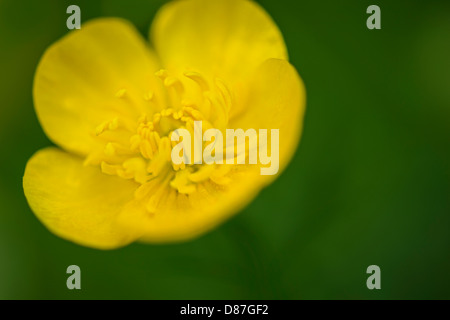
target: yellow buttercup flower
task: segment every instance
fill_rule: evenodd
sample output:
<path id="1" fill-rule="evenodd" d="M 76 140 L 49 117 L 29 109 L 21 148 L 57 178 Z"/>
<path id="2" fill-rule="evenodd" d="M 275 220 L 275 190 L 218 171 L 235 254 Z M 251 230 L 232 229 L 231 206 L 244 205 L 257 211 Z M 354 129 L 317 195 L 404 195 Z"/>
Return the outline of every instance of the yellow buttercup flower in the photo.
<path id="1" fill-rule="evenodd" d="M 287 51 L 280 31 L 264 10 L 255 3 L 247 0 L 186 0 L 168 3 L 157 14 L 150 30 L 151 49 L 129 22 L 116 18 L 104 18 L 90 21 L 52 45 L 44 54 L 36 71 L 33 94 L 36 112 L 46 134 L 57 146 L 38 151 L 28 162 L 23 181 L 25 194 L 33 211 L 46 227 L 58 236 L 82 245 L 103 249 L 118 248 L 134 241 L 159 242 L 186 240 L 207 231 L 237 212 L 254 198 L 262 188 L 271 183 L 276 176 L 260 175 L 261 164 L 174 164 L 171 160 L 171 151 L 174 146 L 171 136 L 178 127 L 193 131 L 193 121 L 202 121 L 204 129 L 279 129 L 279 173 L 283 170 L 294 154 L 300 138 L 305 101 L 304 87 L 295 69 L 287 61 Z"/>

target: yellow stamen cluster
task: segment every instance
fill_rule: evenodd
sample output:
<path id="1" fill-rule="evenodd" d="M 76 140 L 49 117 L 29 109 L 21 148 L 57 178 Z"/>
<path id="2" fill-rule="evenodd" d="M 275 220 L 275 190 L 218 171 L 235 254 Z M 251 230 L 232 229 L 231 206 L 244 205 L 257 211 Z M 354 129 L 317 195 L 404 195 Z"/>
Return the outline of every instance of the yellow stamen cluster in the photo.
<path id="1" fill-rule="evenodd" d="M 149 104 L 148 111 L 135 121 L 119 117 L 107 120 L 97 126 L 94 131 L 95 136 L 99 142 L 100 148 L 92 152 L 86 159 L 85 164 L 100 165 L 102 172 L 109 175 L 114 175 L 126 179 L 132 179 L 141 185 L 136 192 L 136 198 L 146 200 L 148 212 L 155 212 L 163 198 L 171 194 L 188 196 L 198 190 L 202 183 L 209 182 L 221 187 L 229 184 L 231 180 L 228 176 L 231 166 L 223 165 L 174 164 L 171 159 L 172 148 L 179 142 L 170 141 L 174 130 L 183 128 L 194 134 L 194 121 L 202 121 L 202 133 L 212 127 L 224 131 L 228 122 L 228 114 L 233 102 L 233 96 L 227 85 L 220 78 L 210 82 L 203 76 L 196 72 L 185 72 L 181 78 L 169 74 L 168 70 L 161 70 L 155 74 L 164 84 L 166 97 L 165 102 L 157 101 L 154 91 L 149 91 L 141 97 Z M 127 89 L 119 89 L 115 94 L 116 99 L 124 99 L 127 95 Z"/>

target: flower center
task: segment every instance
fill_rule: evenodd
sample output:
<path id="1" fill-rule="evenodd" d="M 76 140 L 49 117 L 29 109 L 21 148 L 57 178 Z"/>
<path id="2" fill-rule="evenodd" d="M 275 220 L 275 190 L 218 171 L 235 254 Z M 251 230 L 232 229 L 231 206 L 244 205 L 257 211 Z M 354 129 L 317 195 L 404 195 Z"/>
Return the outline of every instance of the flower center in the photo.
<path id="1" fill-rule="evenodd" d="M 142 95 L 140 103 L 144 102 L 148 105 L 135 120 L 128 117 L 116 117 L 99 124 L 95 131 L 94 135 L 100 146 L 88 155 L 85 161 L 85 165 L 99 165 L 103 173 L 120 177 L 126 179 L 132 179 L 141 185 L 137 190 L 135 195 L 137 199 L 147 200 L 147 211 L 154 213 L 161 203 L 171 194 L 188 196 L 196 192 L 202 192 L 203 183 L 212 183 L 220 187 L 227 185 L 231 180 L 228 176 L 231 166 L 212 164 L 174 164 L 171 159 L 172 148 L 179 143 L 172 141 L 171 137 L 176 129 L 186 129 L 194 136 L 194 121 L 202 121 L 201 135 L 210 128 L 216 128 L 224 132 L 228 121 L 229 111 L 233 103 L 233 96 L 225 82 L 217 78 L 210 82 L 202 75 L 195 72 L 185 72 L 182 76 L 178 77 L 171 75 L 164 69 L 155 74 L 162 82 L 165 89 L 163 96 L 155 96 L 154 92 L 150 91 Z M 136 99 L 123 88 L 116 92 L 116 99 L 129 99 L 131 104 Z"/>

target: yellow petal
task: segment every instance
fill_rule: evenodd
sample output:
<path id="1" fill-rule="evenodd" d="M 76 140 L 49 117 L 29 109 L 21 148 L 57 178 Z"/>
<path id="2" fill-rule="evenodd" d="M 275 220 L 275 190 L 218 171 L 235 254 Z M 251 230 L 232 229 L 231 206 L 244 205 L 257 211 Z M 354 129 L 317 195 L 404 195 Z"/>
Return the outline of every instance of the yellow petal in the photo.
<path id="1" fill-rule="evenodd" d="M 154 55 L 132 25 L 124 20 L 113 18 L 105 18 L 91 21 L 83 25 L 80 30 L 73 31 L 47 49 L 40 62 L 34 79 L 34 102 L 38 117 L 47 135 L 57 144 L 68 150 L 83 154 L 91 151 L 96 128 L 106 121 L 113 121 L 116 117 L 135 120 L 152 105 L 144 99 L 150 91 L 158 91 L 160 84 L 154 75 L 159 68 Z"/>
<path id="2" fill-rule="evenodd" d="M 29 204 L 35 214 L 46 227 L 55 234 L 63 238 L 82 245 L 102 249 L 110 249 L 126 245 L 135 240 L 138 235 L 126 233 L 117 223 L 116 218 L 121 209 L 133 198 L 133 194 L 136 188 L 136 184 L 127 180 L 102 174 L 98 168 L 82 166 L 82 160 L 77 157 L 55 148 L 47 148 L 36 153 L 29 161 L 26 168 L 23 183 L 24 191 Z"/>
<path id="3" fill-rule="evenodd" d="M 188 0 L 184 1 L 174 1 L 167 4 L 158 12 L 151 29 L 151 39 L 164 66 L 169 69 L 184 71 L 185 69 L 190 68 L 232 81 L 247 73 L 269 58 L 287 59 L 287 51 L 281 33 L 269 15 L 257 4 L 252 1 L 244 0 Z"/>
<path id="4" fill-rule="evenodd" d="M 245 88 L 237 93 L 236 100 L 237 104 L 231 112 L 232 114 L 229 125 L 230 128 L 241 128 L 245 130 L 252 128 L 256 130 L 264 129 L 268 129 L 268 136 L 271 129 L 279 129 L 279 156 L 280 172 L 284 169 L 291 159 L 297 148 L 300 138 L 302 130 L 306 99 L 305 89 L 302 80 L 293 66 L 288 62 L 284 60 L 274 59 L 270 59 L 265 62 L 257 69 L 252 78 Z"/>
<path id="5" fill-rule="evenodd" d="M 264 186 L 258 171 L 251 168 L 238 169 L 230 174 L 232 182 L 226 186 L 219 185 L 209 181 L 196 185 L 196 191 L 188 195 L 176 192 L 173 188 L 169 187 L 165 190 L 165 194 L 161 198 L 157 209 L 151 216 L 145 208 L 145 201 L 135 201 L 126 206 L 118 219 L 122 225 L 145 235 L 139 241 L 151 243 L 173 242 L 187 240 L 200 235 L 212 229 L 238 212 L 253 200 Z"/>

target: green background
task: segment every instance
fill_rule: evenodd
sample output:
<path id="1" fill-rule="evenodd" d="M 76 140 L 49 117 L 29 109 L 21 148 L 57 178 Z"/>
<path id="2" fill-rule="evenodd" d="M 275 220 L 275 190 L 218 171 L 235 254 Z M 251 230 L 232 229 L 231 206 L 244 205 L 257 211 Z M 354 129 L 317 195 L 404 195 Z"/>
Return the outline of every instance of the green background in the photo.
<path id="1" fill-rule="evenodd" d="M 69 1 L 38 1 L 0 0 L 0 299 L 369 299 L 450 299 L 450 1 L 316 1 L 268 0 L 260 1 L 281 28 L 288 46 L 291 60 L 305 81 L 308 99 L 303 138 L 295 157 L 287 170 L 246 209 L 215 230 L 193 241 L 179 244 L 155 245 L 134 244 L 122 249 L 104 252 L 75 245 L 53 235 L 40 224 L 27 205 L 22 188 L 22 177 L 27 160 L 37 150 L 51 144 L 40 127 L 33 108 L 31 92 L 33 75 L 38 62 L 46 47 L 66 33 L 67 5 L 76 4 L 81 7 L 82 21 L 101 16 L 119 16 L 131 20 L 145 36 L 153 16 L 164 1 L 141 0 Z M 81 267 L 82 291 L 66 289 L 66 269 L 71 263 Z M 366 8 L 372 4 L 380 5 L 382 30 L 368 30 Z M 381 268 L 381 290 L 368 290 L 366 268 L 373 263 Z"/>

